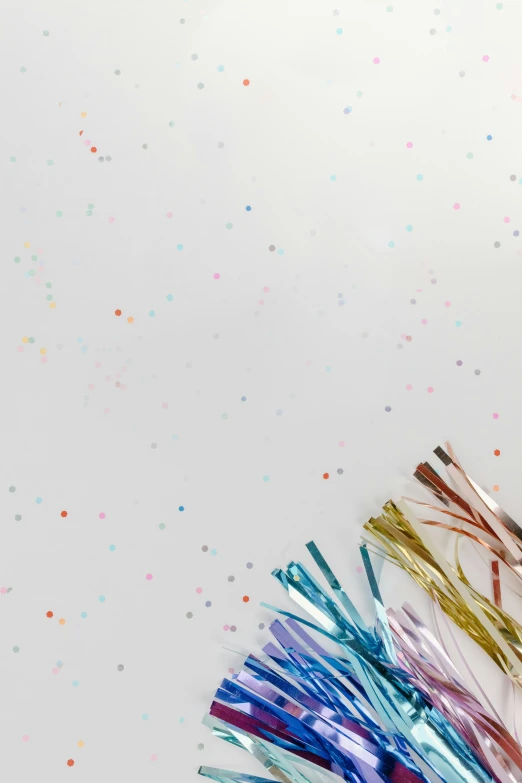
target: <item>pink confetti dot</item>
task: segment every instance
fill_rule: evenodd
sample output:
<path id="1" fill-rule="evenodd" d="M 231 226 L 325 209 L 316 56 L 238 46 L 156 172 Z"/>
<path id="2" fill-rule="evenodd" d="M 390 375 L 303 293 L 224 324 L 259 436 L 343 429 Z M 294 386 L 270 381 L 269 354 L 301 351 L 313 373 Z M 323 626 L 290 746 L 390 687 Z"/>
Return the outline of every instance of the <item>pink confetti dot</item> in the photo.
<path id="1" fill-rule="evenodd" d="M 3 587 L 0 588 L 0 593 L 2 594 L 6 594 L 7 592 L 7 588 L 3 586 Z"/>
<path id="2" fill-rule="evenodd" d="M 406 386 L 406 390 L 411 391 L 413 388 L 414 387 L 410 384 L 407 384 Z"/>
<path id="3" fill-rule="evenodd" d="M 110 223 L 114 223 L 115 219 L 115 217 L 111 216 L 110 218 L 109 216 L 108 222 Z"/>
<path id="4" fill-rule="evenodd" d="M 85 140 L 84 143 L 85 146 L 90 146 L 91 142 L 90 140 Z"/>
<path id="5" fill-rule="evenodd" d="M 153 762 L 157 761 L 157 756 L 156 754 L 152 754 L 150 758 L 151 761 Z"/>
<path id="6" fill-rule="evenodd" d="M 215 280 L 221 279 L 220 278 L 220 273 L 215 272 L 213 276 Z"/>
<path id="7" fill-rule="evenodd" d="M 504 218 L 504 222 L 506 223 L 510 223 L 510 217 L 505 216 Z"/>
<path id="8" fill-rule="evenodd" d="M 162 402 L 162 408 L 164 409 L 168 409 L 169 406 L 168 402 Z"/>
<path id="9" fill-rule="evenodd" d="M 264 299 L 260 299 L 259 301 L 259 305 L 264 305 L 265 301 L 264 303 Z"/>
<path id="10" fill-rule="evenodd" d="M 226 625 L 223 626 L 223 630 L 225 631 L 229 631 L 230 627 L 227 623 Z"/>
<path id="11" fill-rule="evenodd" d="M 202 588 L 201 587 L 197 587 L 196 589 L 196 593 L 199 594 L 203 593 L 202 592 Z"/>
<path id="12" fill-rule="evenodd" d="M 153 575 L 151 573 L 147 573 L 149 574 L 146 574 L 146 579 L 150 581 L 151 579 L 152 581 Z"/>
<path id="13" fill-rule="evenodd" d="M 29 735 L 25 734 L 22 737 L 22 741 L 24 742 L 28 742 L 29 740 Z"/>
<path id="14" fill-rule="evenodd" d="M 232 667 L 228 669 L 228 673 L 233 674 L 234 672 L 234 667 L 233 669 Z"/>
<path id="15" fill-rule="evenodd" d="M 413 142 L 410 141 L 406 143 L 406 147 L 409 149 L 411 149 L 413 146 Z"/>
<path id="16" fill-rule="evenodd" d="M 421 323 L 422 325 L 426 325 L 428 323 L 427 319 L 423 318 L 422 320 L 421 318 Z"/>
<path id="17" fill-rule="evenodd" d="M 264 293 L 268 293 L 270 289 L 268 288 L 270 287 L 266 286 L 263 289 Z"/>
<path id="18" fill-rule="evenodd" d="M 104 512 L 100 512 L 98 516 L 99 516 L 100 519 L 105 519 L 106 515 Z"/>
<path id="19" fill-rule="evenodd" d="M 60 668 L 56 667 L 55 666 L 52 670 L 53 675 L 57 675 L 60 671 Z"/>
<path id="20" fill-rule="evenodd" d="M 44 356 L 42 357 L 41 358 L 41 363 L 45 363 L 49 360 L 46 359 L 48 358 Z"/>
<path id="21" fill-rule="evenodd" d="M 337 444 L 341 447 L 344 447 L 345 446 L 345 442 L 343 441 L 339 441 L 339 444 Z"/>
<path id="22" fill-rule="evenodd" d="M 166 213 L 166 217 L 168 218 L 172 218 L 173 216 L 173 212 L 170 211 Z"/>
<path id="23" fill-rule="evenodd" d="M 363 567 L 361 566 L 357 566 L 356 569 L 357 573 L 362 573 L 363 571 Z"/>
<path id="24" fill-rule="evenodd" d="M 449 301 L 445 301 L 444 303 L 445 307 L 449 307 L 451 306 L 451 302 Z"/>
<path id="25" fill-rule="evenodd" d="M 460 204 L 458 203 L 454 203 L 453 205 L 453 209 L 456 210 L 460 210 Z"/>
<path id="26" fill-rule="evenodd" d="M 488 55 L 484 55 L 482 58 L 483 63 L 484 62 L 488 62 L 490 58 L 489 57 Z"/>
<path id="27" fill-rule="evenodd" d="M 374 59 L 373 57 L 373 63 L 376 64 L 380 64 L 380 59 L 379 57 L 375 57 Z"/>
<path id="28" fill-rule="evenodd" d="M 495 412 L 494 414 L 493 412 L 493 417 L 494 419 L 498 419 L 499 418 L 499 414 Z"/>
<path id="29" fill-rule="evenodd" d="M 427 389 L 428 393 L 430 393 L 430 394 L 434 392 L 434 388 L 430 386 Z"/>
<path id="30" fill-rule="evenodd" d="M 24 352 L 24 350 L 23 346 L 18 346 L 17 351 L 20 352 Z"/>

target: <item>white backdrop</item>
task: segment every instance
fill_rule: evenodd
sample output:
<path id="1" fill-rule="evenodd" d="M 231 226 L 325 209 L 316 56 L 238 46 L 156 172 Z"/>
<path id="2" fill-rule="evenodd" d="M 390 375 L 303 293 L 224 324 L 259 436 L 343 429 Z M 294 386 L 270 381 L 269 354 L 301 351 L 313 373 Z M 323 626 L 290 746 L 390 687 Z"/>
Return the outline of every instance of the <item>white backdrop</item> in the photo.
<path id="1" fill-rule="evenodd" d="M 2 275 L 0 320 L 2 469 L 0 545 L 0 776 L 11 783 L 40 780 L 89 782 L 194 780 L 199 763 L 251 769 L 243 753 L 213 740 L 200 723 L 220 678 L 266 638 L 269 613 L 259 608 L 261 599 L 280 605 L 285 599 L 269 571 L 302 553 L 304 543 L 314 537 L 355 598 L 369 608 L 356 546 L 361 526 L 389 497 L 401 495 L 416 464 L 448 437 L 474 479 L 520 520 L 521 380 L 522 83 L 521 6 L 514 0 L 454 0 L 436 7 L 438 0 L 338 1 L 336 9 L 319 0 L 196 1 L 3 1 L 0 26 Z M 396 607 L 406 591 L 399 574 L 385 573 L 385 599 Z M 408 585 L 408 597 L 421 609 L 425 598 Z M 507 693 L 500 691 L 500 709 L 508 709 Z"/>

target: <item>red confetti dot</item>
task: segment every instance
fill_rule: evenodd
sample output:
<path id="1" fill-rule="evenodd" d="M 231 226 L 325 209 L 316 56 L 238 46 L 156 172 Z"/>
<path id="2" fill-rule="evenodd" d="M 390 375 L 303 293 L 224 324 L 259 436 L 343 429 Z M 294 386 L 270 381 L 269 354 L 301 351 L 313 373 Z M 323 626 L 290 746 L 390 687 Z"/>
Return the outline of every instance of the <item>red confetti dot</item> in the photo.
<path id="1" fill-rule="evenodd" d="M 115 315 L 117 316 L 121 316 L 122 312 L 120 309 L 116 309 L 115 311 Z"/>
<path id="2" fill-rule="evenodd" d="M 69 759 L 67 762 L 67 766 L 71 767 L 74 766 L 74 762 L 75 763 L 73 759 Z"/>
<path id="3" fill-rule="evenodd" d="M 244 79 L 243 81 L 243 85 L 245 86 L 249 86 L 250 84 L 250 83 L 249 79 Z"/>
<path id="4" fill-rule="evenodd" d="M 91 148 L 91 153 L 95 153 L 97 152 L 97 148 L 94 146 L 92 147 Z"/>
<path id="5" fill-rule="evenodd" d="M 249 596 L 245 595 L 242 599 L 244 603 L 248 603 L 250 599 L 249 600 Z"/>
<path id="6" fill-rule="evenodd" d="M 46 614 L 46 615 L 48 618 L 52 618 L 53 617 L 53 613 L 52 611 L 48 611 Z"/>
<path id="7" fill-rule="evenodd" d="M 68 516 L 68 512 L 64 510 L 61 513 L 61 517 L 64 518 Z"/>
<path id="8" fill-rule="evenodd" d="M 494 451 L 494 455 L 496 456 L 500 456 L 500 450 L 496 449 Z"/>
<path id="9" fill-rule="evenodd" d="M 80 137 L 83 133 L 83 130 L 82 129 L 79 133 Z"/>
<path id="10" fill-rule="evenodd" d="M 324 473 L 323 475 L 323 479 L 325 479 L 325 480 L 329 479 L 329 473 Z"/>

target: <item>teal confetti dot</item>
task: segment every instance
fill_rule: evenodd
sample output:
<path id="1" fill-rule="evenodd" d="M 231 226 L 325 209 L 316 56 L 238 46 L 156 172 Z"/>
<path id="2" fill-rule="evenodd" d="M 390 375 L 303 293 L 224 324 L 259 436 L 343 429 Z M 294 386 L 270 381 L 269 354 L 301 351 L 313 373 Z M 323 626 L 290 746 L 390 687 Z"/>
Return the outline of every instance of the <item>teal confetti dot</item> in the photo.
<path id="1" fill-rule="evenodd" d="M 48 159 L 46 162 L 48 166 L 52 166 L 54 165 L 54 161 L 52 159 Z"/>
<path id="2" fill-rule="evenodd" d="M 393 6 L 387 6 L 386 11 L 386 12 L 390 13 L 394 11 Z"/>
<path id="3" fill-rule="evenodd" d="M 183 244 L 178 244 L 177 246 L 177 250 L 180 251 L 184 250 L 183 249 Z"/>
<path id="4" fill-rule="evenodd" d="M 337 35 L 342 35 L 343 33 L 343 29 L 341 28 L 337 28 L 336 31 Z"/>
<path id="5" fill-rule="evenodd" d="M 391 241 L 388 243 L 388 247 L 392 249 L 393 248 L 395 247 L 395 242 Z"/>
<path id="6" fill-rule="evenodd" d="M 330 175 L 330 181 L 335 182 L 337 178 L 336 175 L 332 175 L 334 174 Z"/>
<path id="7" fill-rule="evenodd" d="M 116 546 L 113 544 L 112 543 L 109 547 L 109 550 L 112 552 L 116 550 Z"/>
<path id="8" fill-rule="evenodd" d="M 280 256 L 284 255 L 284 251 L 285 252 L 283 248 L 279 248 L 281 249 L 277 249 L 279 250 L 277 251 Z"/>
<path id="9" fill-rule="evenodd" d="M 39 504 L 38 505 L 42 503 L 42 499 L 41 497 L 37 497 L 35 502 L 37 503 L 35 504 Z"/>
<path id="10" fill-rule="evenodd" d="M 159 523 L 158 527 L 159 527 L 160 530 L 164 530 L 166 527 L 165 523 Z"/>
<path id="11" fill-rule="evenodd" d="M 94 209 L 94 204 L 90 203 L 87 204 L 87 209 L 92 210 Z"/>
<path id="12" fill-rule="evenodd" d="M 148 314 L 149 314 L 150 317 L 155 317 L 156 314 L 154 310 L 150 310 Z"/>
<path id="13" fill-rule="evenodd" d="M 228 415 L 227 413 L 223 413 L 221 416 L 222 421 L 223 420 L 227 420 L 228 419 Z"/>
<path id="14" fill-rule="evenodd" d="M 29 270 L 28 275 L 29 276 L 35 276 L 36 274 L 36 270 Z"/>
<path id="15" fill-rule="evenodd" d="M 184 506 L 179 506 L 178 510 L 181 512 L 183 512 L 185 510 Z"/>
<path id="16" fill-rule="evenodd" d="M 227 223 L 226 226 L 227 229 L 230 230 L 233 228 L 233 224 L 231 223 Z"/>
<path id="17" fill-rule="evenodd" d="M 92 210 L 87 210 L 86 213 L 87 216 L 92 216 L 93 213 Z"/>
<path id="18" fill-rule="evenodd" d="M 413 226 L 410 224 L 406 226 L 406 231 L 410 233 L 413 231 Z"/>
<path id="19" fill-rule="evenodd" d="M 49 32 L 48 30 L 44 30 L 43 33 L 44 36 L 47 37 L 49 36 Z"/>
<path id="20" fill-rule="evenodd" d="M 100 603 L 104 603 L 106 600 L 106 599 L 104 595 L 100 595 L 98 599 Z"/>
<path id="21" fill-rule="evenodd" d="M 267 482 L 271 479 L 270 478 L 268 475 L 264 475 L 263 477 L 263 481 L 266 482 Z"/>
<path id="22" fill-rule="evenodd" d="M 149 715 L 145 713 L 141 715 L 143 721 L 144 719 L 145 721 L 149 719 Z"/>
<path id="23" fill-rule="evenodd" d="M 30 337 L 28 340 L 29 343 L 33 344 L 35 342 L 35 338 L 34 337 Z"/>
<path id="24" fill-rule="evenodd" d="M 171 127 L 171 128 L 175 126 L 175 125 L 174 121 L 170 121 L 169 123 L 169 127 Z"/>
<path id="25" fill-rule="evenodd" d="M 179 719 L 179 723 L 181 724 L 184 723 L 185 719 L 184 717 L 180 717 Z"/>
<path id="26" fill-rule="evenodd" d="M 12 649 L 14 653 L 18 653 L 20 649 L 19 646 L 15 645 Z"/>
<path id="27" fill-rule="evenodd" d="M 419 181 L 419 182 L 423 180 L 423 176 L 422 174 L 418 174 L 416 177 L 417 181 Z"/>
<path id="28" fill-rule="evenodd" d="M 503 4 L 501 3 L 497 3 L 496 5 L 496 9 L 498 10 L 502 10 L 503 8 Z"/>
<path id="29" fill-rule="evenodd" d="M 11 163 L 16 163 L 17 159 L 15 156 L 11 156 L 9 160 L 10 160 Z"/>
<path id="30" fill-rule="evenodd" d="M 217 554 L 217 550 L 212 548 L 210 552 L 211 556 L 216 556 Z"/>
<path id="31" fill-rule="evenodd" d="M 223 73 L 225 69 L 223 65 L 219 65 L 217 68 L 218 72 Z"/>
<path id="32" fill-rule="evenodd" d="M 168 294 L 166 297 L 167 301 L 171 302 L 172 300 L 173 302 L 173 296 L 172 294 Z"/>
<path id="33" fill-rule="evenodd" d="M 52 288 L 52 283 L 50 282 L 46 282 L 45 285 L 45 287 L 49 289 Z"/>
<path id="34" fill-rule="evenodd" d="M 37 255 L 33 255 L 32 254 L 31 259 L 33 262 L 37 261 L 38 258 Z"/>
<path id="35" fill-rule="evenodd" d="M 360 98 L 363 96 L 363 92 L 361 91 L 357 91 L 356 94 L 357 97 Z"/>
<path id="36" fill-rule="evenodd" d="M 27 70 L 25 66 L 23 66 L 20 68 L 20 72 L 22 73 L 26 73 Z"/>
<path id="37" fill-rule="evenodd" d="M 447 26 L 446 28 L 446 32 L 449 33 L 451 33 L 453 28 L 451 27 L 453 26 Z"/>
<path id="38" fill-rule="evenodd" d="M 87 616 L 87 612 L 83 611 L 82 611 L 80 615 L 80 616 L 82 619 L 86 619 L 88 615 Z"/>
<path id="39" fill-rule="evenodd" d="M 46 299 L 47 301 L 51 301 L 53 300 L 53 296 L 52 294 L 48 294 L 47 296 L 46 294 Z"/>
<path id="40" fill-rule="evenodd" d="M 61 210 L 57 210 L 59 211 L 56 211 L 56 217 L 57 217 L 61 218 L 63 214 Z"/>
<path id="41" fill-rule="evenodd" d="M 330 373 L 332 370 L 333 369 L 329 366 L 326 366 L 325 369 L 326 372 Z"/>
<path id="42" fill-rule="evenodd" d="M 18 256 L 14 258 L 14 262 L 18 264 L 22 260 Z"/>
<path id="43" fill-rule="evenodd" d="M 462 322 L 460 321 L 456 321 L 455 323 L 456 327 L 460 327 L 462 324 Z"/>
<path id="44" fill-rule="evenodd" d="M 73 680 L 72 682 L 72 686 L 74 687 L 78 687 L 80 683 L 79 682 L 78 680 Z"/>
<path id="45" fill-rule="evenodd" d="M 468 152 L 466 156 L 467 159 L 469 160 L 473 159 L 474 155 L 472 154 L 474 153 Z"/>

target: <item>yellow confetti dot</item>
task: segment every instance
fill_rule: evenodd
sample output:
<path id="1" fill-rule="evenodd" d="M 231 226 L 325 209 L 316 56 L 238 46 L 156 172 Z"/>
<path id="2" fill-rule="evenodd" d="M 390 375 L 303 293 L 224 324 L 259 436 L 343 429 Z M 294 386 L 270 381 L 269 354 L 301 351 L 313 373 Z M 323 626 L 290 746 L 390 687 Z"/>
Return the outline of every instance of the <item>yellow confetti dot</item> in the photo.
<path id="1" fill-rule="evenodd" d="M 30 248 L 30 242 L 26 242 L 28 241 L 24 242 L 24 248 Z"/>
<path id="2" fill-rule="evenodd" d="M 59 624 L 63 626 L 66 622 L 64 618 L 60 618 L 59 620 Z"/>
<path id="3" fill-rule="evenodd" d="M 40 348 L 40 354 L 44 355 L 45 353 L 46 355 L 46 348 L 42 348 L 44 347 Z"/>
<path id="4" fill-rule="evenodd" d="M 22 337 L 22 342 L 24 343 L 28 343 L 29 339 L 27 336 L 23 336 L 25 337 Z"/>
<path id="5" fill-rule="evenodd" d="M 54 309 L 56 308 L 56 304 L 55 302 L 51 302 L 49 305 L 50 309 Z"/>
<path id="6" fill-rule="evenodd" d="M 83 748 L 85 743 L 81 740 L 80 739 L 77 743 L 77 747 L 79 748 Z"/>
<path id="7" fill-rule="evenodd" d="M 84 118 L 87 116 L 87 112 L 83 111 L 85 112 L 81 112 L 80 115 L 83 119 Z"/>
<path id="8" fill-rule="evenodd" d="M 493 489 L 495 492 L 499 491 L 500 488 L 499 485 L 495 485 L 494 484 Z"/>
<path id="9" fill-rule="evenodd" d="M 134 318 L 131 316 L 130 315 L 127 319 L 128 323 L 131 324 L 134 322 Z"/>

